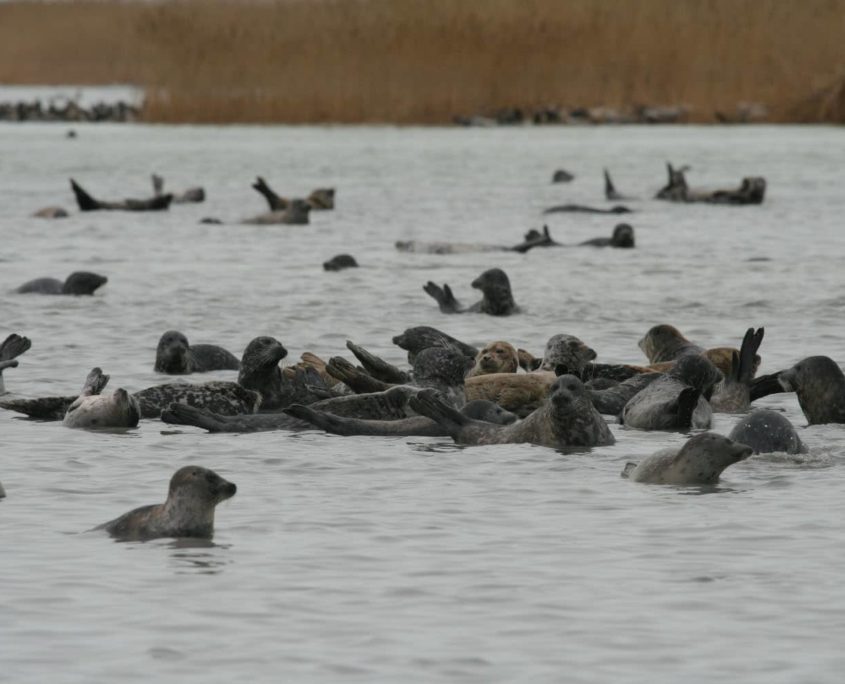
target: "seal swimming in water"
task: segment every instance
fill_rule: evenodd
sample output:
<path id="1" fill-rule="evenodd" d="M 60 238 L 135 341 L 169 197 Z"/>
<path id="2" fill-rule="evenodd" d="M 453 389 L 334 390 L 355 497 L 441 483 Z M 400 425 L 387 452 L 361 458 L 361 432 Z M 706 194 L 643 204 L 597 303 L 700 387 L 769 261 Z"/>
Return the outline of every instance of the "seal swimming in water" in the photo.
<path id="1" fill-rule="evenodd" d="M 710 400 L 713 411 L 727 413 L 737 413 L 747 411 L 750 405 L 751 389 L 751 382 L 754 376 L 756 366 L 755 358 L 764 334 L 764 328 L 757 329 L 749 328 L 744 337 L 739 353 L 734 352 L 731 370 L 716 386 Z"/>
<path id="2" fill-rule="evenodd" d="M 671 448 L 663 449 L 647 457 L 638 464 L 627 463 L 621 475 L 635 482 L 654 484 L 685 485 L 712 485 L 718 482 L 720 475 L 725 468 L 749 457 L 752 453 L 751 447 L 715 433 L 706 432 L 694 436 L 687 440 L 681 448 Z"/>
<path id="3" fill-rule="evenodd" d="M 339 271 L 348 268 L 358 267 L 358 264 L 354 257 L 348 254 L 340 254 L 335 256 L 331 259 L 323 263 L 324 270 L 329 271 Z"/>
<path id="4" fill-rule="evenodd" d="M 508 426 L 499 426 L 470 419 L 445 403 L 433 391 L 424 390 L 410 400 L 411 409 L 439 423 L 457 443 L 471 445 L 528 443 L 555 448 L 579 446 L 584 447 L 610 445 L 616 442 L 604 420 L 592 405 L 580 380 L 569 374 L 557 379 L 543 404 L 521 421 Z"/>
<path id="5" fill-rule="evenodd" d="M 75 401 L 69 406 L 62 422 L 66 427 L 91 429 L 114 428 L 129 428 L 136 427 L 140 419 L 140 408 L 137 400 L 121 387 L 110 395 L 100 394 L 109 378 L 103 374 L 100 368 L 94 368 L 89 375 L 81 393 Z"/>
<path id="6" fill-rule="evenodd" d="M 574 180 L 575 176 L 567 171 L 562 169 L 559 169 L 554 171 L 552 178 L 552 183 L 565 183 L 570 182 Z"/>
<path id="7" fill-rule="evenodd" d="M 213 535 L 215 505 L 234 496 L 237 490 L 236 485 L 227 481 L 211 470 L 199 466 L 189 465 L 179 469 L 170 480 L 167 501 L 162 504 L 139 507 L 113 520 L 98 526 L 94 530 L 104 530 L 113 537 L 126 541 L 143 541 L 164 537 L 186 537 L 210 539 Z"/>
<path id="8" fill-rule="evenodd" d="M 674 202 L 723 204 L 728 205 L 745 205 L 762 204 L 765 196 L 766 182 L 763 177 L 749 177 L 743 178 L 739 187 L 735 189 L 706 191 L 689 189 L 685 176 L 688 166 L 675 170 L 671 164 L 667 162 L 668 182 L 657 194 L 655 198 Z"/>
<path id="9" fill-rule="evenodd" d="M 619 223 L 614 229 L 611 238 L 595 238 L 579 243 L 579 246 L 611 247 L 622 248 L 633 248 L 635 245 L 633 228 L 630 224 L 624 223 Z"/>
<path id="10" fill-rule="evenodd" d="M 311 205 L 305 200 L 299 199 L 294 199 L 290 201 L 285 209 L 268 212 L 254 217 L 243 220 L 242 223 L 256 225 L 276 225 L 280 224 L 291 225 L 308 225 L 310 222 L 309 216 L 312 209 Z"/>
<path id="11" fill-rule="evenodd" d="M 792 368 L 758 378 L 752 391 L 752 397 L 756 399 L 771 393 L 782 392 L 795 392 L 802 410 L 809 425 L 832 423 L 845 423 L 845 376 L 837 363 L 827 356 L 812 356 L 799 361 Z"/>
<path id="12" fill-rule="evenodd" d="M 441 312 L 446 313 L 483 313 L 496 316 L 506 316 L 520 311 L 513 298 L 509 280 L 504 271 L 498 268 L 494 268 L 485 271 L 471 283 L 472 287 L 482 291 L 483 299 L 467 308 L 463 308 L 455 298 L 450 287 L 446 284 L 441 288 L 434 283 L 430 281 L 423 287 L 424 291 L 437 301 Z"/>
<path id="13" fill-rule="evenodd" d="M 632 428 L 647 430 L 667 430 L 689 428 L 708 428 L 712 420 L 712 411 L 708 399 L 716 383 L 722 379 L 721 373 L 703 356 L 685 355 L 664 375 L 656 379 L 630 399 L 620 415 L 620 423 Z"/>
<path id="14" fill-rule="evenodd" d="M 54 278 L 40 278 L 29 281 L 18 287 L 14 292 L 24 294 L 34 293 L 38 294 L 61 295 L 92 295 L 98 288 L 107 283 L 108 277 L 93 273 L 81 271 L 70 274 L 64 282 Z"/>
<path id="15" fill-rule="evenodd" d="M 603 171 L 605 183 L 605 198 L 609 201 L 627 201 L 633 198 L 622 195 L 616 189 L 607 168 L 604 168 Z"/>
<path id="16" fill-rule="evenodd" d="M 188 203 L 199 203 L 205 201 L 205 190 L 201 187 L 192 187 L 179 194 L 172 193 L 172 202 L 177 204 Z M 151 178 L 155 197 L 160 197 L 166 195 L 163 191 L 164 183 L 164 179 L 160 176 L 156 174 L 152 174 Z"/>
<path id="17" fill-rule="evenodd" d="M 474 366 L 470 370 L 467 377 L 471 377 L 493 373 L 516 373 L 519 367 L 517 351 L 512 345 L 504 341 L 494 341 L 482 348 L 476 357 Z"/>
<path id="18" fill-rule="evenodd" d="M 792 454 L 805 453 L 807 450 L 790 421 L 779 412 L 760 408 L 753 411 L 749 414 L 741 417 L 728 436 L 732 440 L 745 444 L 752 448 L 754 454 L 781 452 Z"/>
<path id="19" fill-rule="evenodd" d="M 413 364 L 415 356 L 424 349 L 431 347 L 453 347 L 459 350 L 466 356 L 474 360 L 478 353 L 478 349 L 459 340 L 435 328 L 428 326 L 416 326 L 405 330 L 402 334 L 393 337 L 391 342 L 408 352 L 408 362 Z"/>
<path id="20" fill-rule="evenodd" d="M 147 199 L 127 199 L 120 201 L 100 201 L 95 199 L 76 183 L 74 179 L 70 179 L 71 186 L 81 211 L 108 210 L 147 211 L 158 211 L 168 209 L 173 195 L 167 194 Z"/>
<path id="21" fill-rule="evenodd" d="M 156 372 L 175 375 L 218 370 L 240 370 L 240 361 L 229 352 L 221 347 L 208 344 L 190 345 L 185 335 L 175 330 L 169 330 L 162 335 L 157 346 L 154 368 Z"/>
<path id="22" fill-rule="evenodd" d="M 200 408 L 205 408 L 219 414 L 234 415 L 255 413 L 261 405 L 261 395 L 234 382 L 213 381 L 200 384 L 176 383 L 163 384 L 144 389 L 132 395 L 139 403 L 142 419 L 158 418 L 167 407 L 174 403 L 179 403 Z"/>
<path id="23" fill-rule="evenodd" d="M 26 352 L 31 346 L 31 341 L 27 338 L 14 333 L 8 336 L 0 346 L 0 395 L 6 393 L 3 376 L 3 371 L 8 368 L 16 368 L 19 364 L 16 358 Z"/>
<path id="24" fill-rule="evenodd" d="M 65 218 L 69 216 L 68 212 L 64 208 L 57 206 L 48 206 L 37 211 L 32 214 L 33 217 L 41 218 L 54 219 Z"/>
<path id="25" fill-rule="evenodd" d="M 633 213 L 631 209 L 622 205 L 617 205 L 607 209 L 596 208 L 584 205 L 572 204 L 565 204 L 551 207 L 544 210 L 542 214 L 561 213 L 581 213 L 604 214 L 624 214 Z"/>
<path id="26" fill-rule="evenodd" d="M 264 196 L 267 201 L 271 211 L 282 211 L 288 208 L 291 201 L 281 197 L 273 191 L 262 177 L 257 177 L 256 181 L 252 184 L 252 188 Z M 335 188 L 319 188 L 312 191 L 305 201 L 315 210 L 334 210 Z"/>

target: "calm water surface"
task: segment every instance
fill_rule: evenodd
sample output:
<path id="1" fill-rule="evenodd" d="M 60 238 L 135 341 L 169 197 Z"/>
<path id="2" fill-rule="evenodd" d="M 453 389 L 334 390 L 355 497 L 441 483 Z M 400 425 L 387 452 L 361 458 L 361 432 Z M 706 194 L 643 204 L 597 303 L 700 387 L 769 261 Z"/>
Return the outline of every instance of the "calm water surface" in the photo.
<path id="1" fill-rule="evenodd" d="M 809 455 L 757 457 L 731 468 L 712 490 L 635 485 L 618 477 L 625 463 L 686 439 L 682 434 L 637 432 L 614 426 L 617 445 L 571 456 L 531 445 L 457 448 L 446 439 L 338 437 L 315 432 L 219 435 L 147 421 L 123 434 L 95 434 L 0 414 L 0 478 L 9 496 L 1 502 L 0 680 L 13 682 L 252 681 L 336 682 L 839 682 L 845 669 L 845 592 L 841 574 L 845 558 L 845 430 L 840 426 L 801 427 Z M 600 361 L 642 362 L 636 341 L 652 324 L 670 321 L 703 346 L 738 345 L 747 326 L 766 326 L 762 372 L 771 372 L 813 353 L 845 359 L 843 241 L 845 132 L 832 128 L 557 128 L 477 130 L 368 128 L 75 126 L 79 138 L 65 140 L 66 125 L 0 125 L 0 336 L 16 331 L 31 337 L 34 346 L 6 376 L 7 391 L 24 397 L 74 393 L 96 364 L 112 375 L 111 386 L 137 390 L 169 379 L 152 372 L 155 344 L 165 329 L 178 328 L 194 342 L 219 343 L 239 354 L 254 335 L 273 334 L 292 354 L 345 355 L 348 338 L 401 365 L 404 354 L 389 339 L 411 325 L 431 324 L 473 344 L 502 338 L 539 354 L 552 333 L 575 333 L 598 351 Z M 397 238 L 516 244 L 526 229 L 543 225 L 542 208 L 569 200 L 602 205 L 601 167 L 611 167 L 620 191 L 644 198 L 633 205 L 636 250 L 551 249 L 519 254 L 414 255 L 395 251 Z M 88 529 L 133 507 L 163 501 L 171 473 L 192 462 L 210 467 L 239 485 L 236 497 L 218 507 L 214 543 L 117 543 Z M 646 200 L 663 184 L 665 160 L 691 164 L 690 182 L 698 186 L 734 185 L 744 175 L 766 175 L 770 189 L 763 207 L 680 206 Z M 337 211 L 315 214 L 309 227 L 199 226 L 203 215 L 234 221 L 264 211 L 263 199 L 248 187 L 258 174 L 285 195 L 303 195 L 317 186 L 337 186 Z M 450 283 L 465 303 L 475 299 L 470 280 L 492 265 L 506 269 L 524 313 L 510 318 L 442 315 L 420 287 L 428 280 Z M 174 191 L 202 183 L 210 199 L 161 214 L 76 213 L 67 178 L 71 177 L 104 199 L 149 196 L 151 172 L 160 172 Z M 21 296 L 8 291 L 32 277 L 63 277 L 79 268 L 104 273 L 110 281 L 94 298 Z M 556 216 L 547 219 L 554 238 L 569 243 L 611 234 L 615 217 Z M 326 275 L 320 264 L 340 251 L 355 254 L 362 268 Z M 760 401 L 805 426 L 794 394 Z M 28 218 L 48 203 L 74 210 L 63 222 Z M 551 172 L 561 166 L 577 174 L 570 185 L 550 185 Z M 735 418 L 719 415 L 714 429 L 729 432 Z M 234 379 L 234 372 L 192 377 Z"/>

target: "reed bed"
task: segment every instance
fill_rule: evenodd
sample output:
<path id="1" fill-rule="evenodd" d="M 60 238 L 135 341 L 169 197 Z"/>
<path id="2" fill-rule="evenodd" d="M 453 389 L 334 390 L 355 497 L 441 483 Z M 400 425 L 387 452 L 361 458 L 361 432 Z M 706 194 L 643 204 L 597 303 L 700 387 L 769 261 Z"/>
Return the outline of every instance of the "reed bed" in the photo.
<path id="1" fill-rule="evenodd" d="M 687 105 L 693 120 L 711 121 L 715 110 L 732 111 L 739 102 L 763 102 L 775 121 L 845 121 L 845 0 L 446 0 L 293 0 L 242 2 L 196 0 L 150 3 L 85 2 L 0 4 L 0 83 L 136 83 L 148 88 L 142 116 L 148 121 L 217 123 L 234 122 L 340 122 L 445 123 L 458 114 L 489 113 L 505 107 L 584 106 Z"/>

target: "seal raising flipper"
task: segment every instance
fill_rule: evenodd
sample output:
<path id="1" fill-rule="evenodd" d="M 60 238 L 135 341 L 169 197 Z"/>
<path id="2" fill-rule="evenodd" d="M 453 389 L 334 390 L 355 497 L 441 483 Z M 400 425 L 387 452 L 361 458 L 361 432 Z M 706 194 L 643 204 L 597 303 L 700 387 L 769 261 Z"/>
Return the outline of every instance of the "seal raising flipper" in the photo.
<path id="1" fill-rule="evenodd" d="M 101 368 L 94 368 L 87 376 L 83 388 L 82 393 L 70 396 L 52 397 L 47 397 L 32 399 L 16 399 L 4 401 L 0 401 L 0 408 L 9 410 L 24 414 L 36 420 L 53 421 L 63 420 L 70 406 L 81 396 L 92 396 L 101 393 L 109 381 L 109 376 L 102 373 Z"/>
<path id="2" fill-rule="evenodd" d="M 617 192 L 610 175 L 609 171 L 605 168 L 603 169 L 605 184 L 605 196 L 608 201 L 626 201 L 632 198 L 623 195 Z"/>
<path id="3" fill-rule="evenodd" d="M 442 288 L 430 280 L 423 287 L 424 291 L 437 301 L 440 311 L 444 313 L 459 313 L 462 308 L 454 296 L 448 284 L 444 284 Z"/>
<path id="4" fill-rule="evenodd" d="M 72 179 L 70 179 L 71 186 L 81 211 L 108 210 L 147 211 L 156 211 L 168 209 L 173 197 L 170 193 L 143 200 L 133 199 L 128 199 L 112 202 L 96 200 Z"/>
<path id="5" fill-rule="evenodd" d="M 389 384 L 404 384 L 410 381 L 409 374 L 401 370 L 369 352 L 351 341 L 347 340 L 346 345 L 359 361 L 367 372 L 377 379 Z"/>
<path id="6" fill-rule="evenodd" d="M 201 187 L 192 187 L 179 194 L 172 194 L 172 202 L 177 204 L 190 203 L 199 203 L 205 201 L 205 190 Z M 155 174 L 151 176 L 155 197 L 160 197 L 165 194 L 163 191 L 164 181 L 162 177 Z"/>
<path id="7" fill-rule="evenodd" d="M 136 427 L 140 419 L 140 410 L 137 400 L 124 389 L 120 388 L 110 395 L 101 395 L 110 378 L 99 367 L 93 369 L 87 377 L 81 393 L 68 408 L 62 422 L 66 427 L 91 429 L 112 428 L 127 428 Z"/>
<path id="8" fill-rule="evenodd" d="M 423 287 L 424 291 L 436 300 L 442 313 L 462 313 L 466 312 L 481 313 L 497 316 L 504 316 L 520 312 L 519 307 L 515 304 L 508 277 L 502 269 L 493 268 L 485 271 L 472 282 L 471 286 L 482 291 L 483 299 L 464 310 L 455 298 L 449 286 L 444 284 L 442 289 L 430 281 Z"/>
<path id="9" fill-rule="evenodd" d="M 745 335 L 739 352 L 733 352 L 733 362 L 730 371 L 720 383 L 718 383 L 710 400 L 711 405 L 716 412 L 733 413 L 740 413 L 748 410 L 751 399 L 751 385 L 756 366 L 757 352 L 762 341 L 764 333 L 764 328 L 757 329 L 749 328 Z"/>
<path id="10" fill-rule="evenodd" d="M 326 368 L 328 372 L 331 376 L 344 383 L 356 393 L 368 393 L 381 392 L 389 389 L 392 385 L 381 381 L 363 371 L 358 369 L 345 359 L 341 357 L 331 357 Z"/>
<path id="11" fill-rule="evenodd" d="M 16 368 L 19 362 L 15 359 L 28 350 L 31 346 L 31 342 L 28 338 L 12 333 L 0 345 L 0 395 L 5 394 L 5 390 L 3 376 L 3 371 L 8 368 Z"/>

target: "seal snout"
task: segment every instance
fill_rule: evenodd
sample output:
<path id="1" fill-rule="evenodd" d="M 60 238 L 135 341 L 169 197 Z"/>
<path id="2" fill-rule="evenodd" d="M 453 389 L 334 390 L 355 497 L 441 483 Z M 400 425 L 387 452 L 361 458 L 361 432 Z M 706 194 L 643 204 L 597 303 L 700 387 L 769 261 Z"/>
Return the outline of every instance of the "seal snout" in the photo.
<path id="1" fill-rule="evenodd" d="M 736 455 L 738 461 L 745 460 L 753 454 L 753 448 L 745 444 L 738 442 L 734 442 L 733 447 L 734 454 Z"/>

